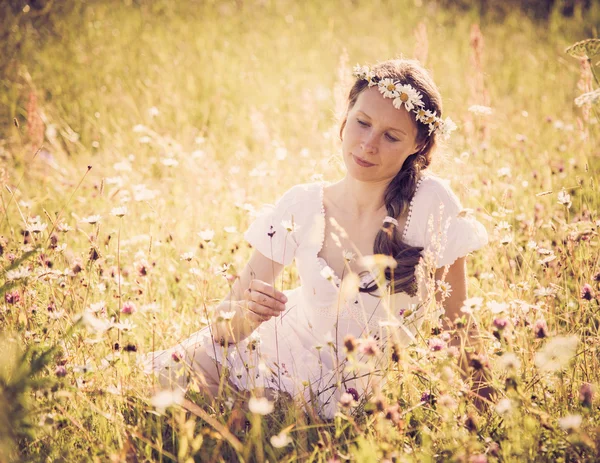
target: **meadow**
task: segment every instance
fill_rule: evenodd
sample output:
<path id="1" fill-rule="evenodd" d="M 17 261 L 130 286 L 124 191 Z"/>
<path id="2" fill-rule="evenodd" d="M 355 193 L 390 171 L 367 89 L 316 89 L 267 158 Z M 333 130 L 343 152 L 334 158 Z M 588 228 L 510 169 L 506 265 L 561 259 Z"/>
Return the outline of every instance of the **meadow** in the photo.
<path id="1" fill-rule="evenodd" d="M 62 13 L 50 34 L 17 19 L 20 48 L 0 77 L 1 130 L 0 315 L 0 461 L 175 461 L 454 462 L 595 461 L 600 460 L 600 277 L 599 227 L 600 113 L 597 96 L 579 107 L 574 99 L 599 88 L 596 51 L 581 46 L 575 57 L 564 51 L 575 42 L 598 36 L 599 5 L 566 18 L 555 10 L 545 22 L 534 22 L 517 10 L 482 16 L 474 9 L 445 9 L 432 0 L 295 2 L 287 0 L 141 1 L 89 1 Z M 491 243 L 469 257 L 469 297 L 461 323 L 478 325 L 484 346 L 468 368 L 484 371 L 498 395 L 493 403 L 476 408 L 453 349 L 428 340 L 445 338 L 436 328 L 404 351 L 381 395 L 350 405 L 331 420 L 320 419 L 283 400 L 263 409 L 235 405 L 226 391 L 212 403 L 192 388 L 186 397 L 152 390 L 153 380 L 136 365 L 140 354 L 172 346 L 202 326 L 252 252 L 242 235 L 258 210 L 297 183 L 339 179 L 344 172 L 339 156 L 339 124 L 355 63 L 367 64 L 398 56 L 420 59 L 431 71 L 444 97 L 444 110 L 459 126 L 451 139 L 438 150 L 432 170 L 451 181 L 454 191 L 487 229 Z M 290 266 L 280 281 L 280 290 L 297 285 L 297 271 Z"/>

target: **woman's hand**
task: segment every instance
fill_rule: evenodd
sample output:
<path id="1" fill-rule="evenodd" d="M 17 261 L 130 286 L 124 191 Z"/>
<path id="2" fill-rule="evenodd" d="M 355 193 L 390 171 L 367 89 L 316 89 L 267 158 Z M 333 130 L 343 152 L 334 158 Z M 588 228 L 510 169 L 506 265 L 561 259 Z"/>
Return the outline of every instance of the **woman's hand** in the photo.
<path id="1" fill-rule="evenodd" d="M 285 310 L 285 305 L 287 298 L 283 293 L 275 289 L 272 285 L 257 279 L 253 279 L 250 283 L 249 287 L 244 293 L 244 298 L 246 301 L 246 306 L 248 310 L 246 315 L 249 320 L 258 324 L 269 320 L 271 317 L 278 316 Z"/>

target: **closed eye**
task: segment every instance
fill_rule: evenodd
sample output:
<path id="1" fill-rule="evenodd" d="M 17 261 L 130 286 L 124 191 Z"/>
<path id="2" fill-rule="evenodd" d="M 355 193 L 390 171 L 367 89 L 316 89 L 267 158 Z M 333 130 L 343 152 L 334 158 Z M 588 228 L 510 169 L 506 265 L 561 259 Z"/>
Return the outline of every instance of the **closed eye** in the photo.
<path id="1" fill-rule="evenodd" d="M 399 140 L 389 134 L 386 134 L 386 137 L 389 141 L 394 142 L 398 142 Z M 369 124 L 366 122 L 359 119 L 356 119 L 359 124 L 360 125 L 364 127 L 369 127 Z"/>

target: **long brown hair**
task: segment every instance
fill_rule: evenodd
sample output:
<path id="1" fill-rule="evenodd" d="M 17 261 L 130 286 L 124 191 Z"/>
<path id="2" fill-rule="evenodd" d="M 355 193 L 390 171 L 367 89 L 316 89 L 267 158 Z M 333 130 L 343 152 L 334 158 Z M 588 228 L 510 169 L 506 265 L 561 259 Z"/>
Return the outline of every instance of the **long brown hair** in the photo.
<path id="1" fill-rule="evenodd" d="M 414 112 L 410 114 L 417 127 L 416 142 L 420 149 L 408 157 L 399 171 L 386 188 L 384 195 L 384 202 L 389 216 L 397 218 L 408 211 L 412 199 L 416 191 L 421 173 L 430 165 L 436 142 L 434 133 L 430 135 L 428 126 L 415 120 Z M 374 243 L 374 253 L 390 255 L 397 261 L 397 267 L 392 270 L 388 268 L 385 272 L 386 279 L 390 281 L 393 293 L 405 292 L 412 296 L 416 295 L 417 287 L 415 273 L 423 248 L 411 246 L 402 241 L 402 231 L 392 223 L 384 223 L 376 236 Z M 405 84 L 409 84 L 421 93 L 425 108 L 435 112 L 438 117 L 442 117 L 442 105 L 440 92 L 427 71 L 417 60 L 397 59 L 383 62 L 370 68 L 379 79 L 390 78 Z M 346 124 L 348 114 L 355 104 L 359 95 L 369 86 L 366 80 L 358 79 L 349 92 L 347 109 L 340 126 L 340 139 Z M 372 293 L 378 286 L 374 283 L 360 291 Z"/>

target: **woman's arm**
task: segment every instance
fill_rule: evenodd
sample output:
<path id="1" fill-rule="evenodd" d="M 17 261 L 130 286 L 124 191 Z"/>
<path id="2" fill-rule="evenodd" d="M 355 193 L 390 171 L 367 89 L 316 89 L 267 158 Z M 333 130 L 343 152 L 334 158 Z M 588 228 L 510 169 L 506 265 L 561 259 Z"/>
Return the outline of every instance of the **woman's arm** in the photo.
<path id="1" fill-rule="evenodd" d="M 217 313 L 235 311 L 234 317 L 229 321 L 216 322 L 211 324 L 212 335 L 215 341 L 223 343 L 237 343 L 251 334 L 262 322 L 280 314 L 285 308 L 286 296 L 274 288 L 276 279 L 281 272 L 284 266 L 272 260 L 255 250 L 250 259 L 232 286 L 230 294 L 216 307 Z"/>
<path id="2" fill-rule="evenodd" d="M 452 290 L 449 296 L 443 300 L 443 304 L 445 311 L 443 326 L 446 330 L 454 328 L 453 322 L 463 314 L 460 311 L 467 297 L 466 258 L 462 257 L 458 259 L 449 267 L 444 279 L 450 285 Z M 475 325 L 466 327 L 466 336 L 461 335 L 458 331 L 452 338 L 450 344 L 459 348 L 461 356 L 459 360 L 459 364 L 466 377 L 469 370 L 469 363 L 473 355 L 479 354 L 483 347 L 481 341 L 479 331 Z M 478 396 L 483 398 L 489 400 L 494 390 L 488 384 L 485 372 L 481 369 L 474 369 L 471 375 L 473 382 L 472 390 Z M 441 280 L 444 273 L 444 268 L 441 268 L 436 271 L 436 281 Z M 435 297 L 440 301 L 442 295 L 438 292 Z M 476 404 L 481 407 L 481 399 L 477 399 Z M 471 354 L 464 349 L 470 347 Z"/>

